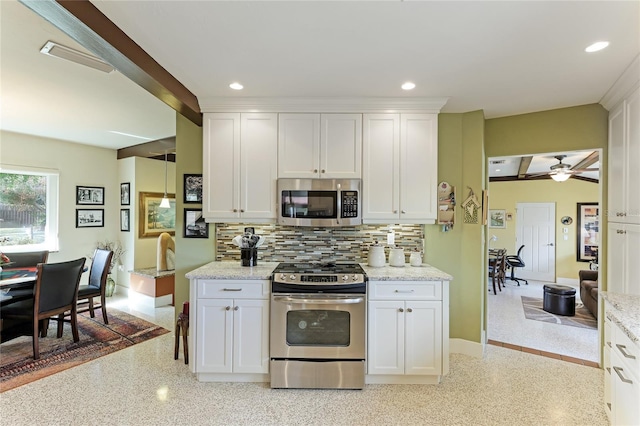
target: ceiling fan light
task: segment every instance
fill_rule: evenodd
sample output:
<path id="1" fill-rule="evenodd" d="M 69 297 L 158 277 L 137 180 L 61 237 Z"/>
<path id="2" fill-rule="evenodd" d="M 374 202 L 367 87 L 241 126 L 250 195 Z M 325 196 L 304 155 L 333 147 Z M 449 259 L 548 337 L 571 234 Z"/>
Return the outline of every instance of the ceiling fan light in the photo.
<path id="1" fill-rule="evenodd" d="M 554 181 L 559 182 L 563 182 L 569 179 L 571 175 L 567 173 L 561 172 L 557 172 L 559 173 L 555 173 L 551 174 L 551 177 Z"/>

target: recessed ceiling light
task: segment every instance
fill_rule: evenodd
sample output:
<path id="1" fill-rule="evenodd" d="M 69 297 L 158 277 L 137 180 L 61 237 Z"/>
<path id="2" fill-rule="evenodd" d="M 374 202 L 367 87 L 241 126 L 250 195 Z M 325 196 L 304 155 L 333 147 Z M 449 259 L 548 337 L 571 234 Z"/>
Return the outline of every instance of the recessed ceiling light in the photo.
<path id="1" fill-rule="evenodd" d="M 591 53 L 599 51 L 605 48 L 609 45 L 609 41 L 601 41 L 594 43 L 589 46 L 585 48 L 585 52 Z"/>
<path id="2" fill-rule="evenodd" d="M 237 82 L 234 82 L 230 84 L 229 87 L 234 90 L 241 90 L 243 89 L 243 85 Z"/>
<path id="3" fill-rule="evenodd" d="M 417 86 L 412 82 L 406 82 L 402 84 L 401 88 L 404 90 L 411 90 L 415 88 Z"/>

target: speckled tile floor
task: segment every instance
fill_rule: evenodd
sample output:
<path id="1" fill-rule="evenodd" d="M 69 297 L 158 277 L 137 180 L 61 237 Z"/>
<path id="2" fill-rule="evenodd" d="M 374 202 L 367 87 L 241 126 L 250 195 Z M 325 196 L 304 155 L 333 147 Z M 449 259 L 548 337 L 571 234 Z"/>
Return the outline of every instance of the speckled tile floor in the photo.
<path id="1" fill-rule="evenodd" d="M 507 286 L 495 296 L 492 292 L 488 294 L 487 312 L 488 316 L 487 330 L 488 339 L 522 347 L 595 362 L 599 362 L 598 330 L 542 322 L 525 318 L 521 300 L 521 296 L 543 298 L 543 283 L 530 280 L 528 285 L 517 286 L 514 282 L 507 280 Z M 577 293 L 577 299 L 579 302 L 579 294 Z"/>
<path id="2" fill-rule="evenodd" d="M 367 385 L 363 391 L 303 390 L 272 390 L 265 384 L 199 383 L 181 360 L 173 361 L 173 337 L 170 333 L 7 392 L 0 394 L 0 418 L 3 425 L 30 425 L 36 423 L 40 425 L 147 425 L 170 424 L 209 425 L 394 425 L 406 424 L 472 425 L 606 425 L 607 421 L 603 406 L 602 370 L 488 345 L 483 359 L 451 354 L 451 370 L 440 385 Z M 173 308 L 162 308 L 152 312 L 131 312 L 173 330 Z M 122 310 L 129 310 L 125 300 L 115 298 L 109 303 Z"/>

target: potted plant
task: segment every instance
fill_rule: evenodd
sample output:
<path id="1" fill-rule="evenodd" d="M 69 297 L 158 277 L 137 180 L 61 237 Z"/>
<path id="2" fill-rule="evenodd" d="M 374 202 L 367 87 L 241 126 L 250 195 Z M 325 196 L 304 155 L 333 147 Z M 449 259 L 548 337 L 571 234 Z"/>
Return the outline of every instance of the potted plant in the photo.
<path id="1" fill-rule="evenodd" d="M 103 249 L 113 251 L 113 255 L 108 269 L 108 273 L 106 286 L 105 293 L 106 297 L 112 297 L 116 284 L 111 275 L 113 268 L 118 264 L 125 251 L 122 245 L 119 241 L 112 241 L 106 240 L 104 241 L 100 241 L 96 243 L 96 249 Z"/>

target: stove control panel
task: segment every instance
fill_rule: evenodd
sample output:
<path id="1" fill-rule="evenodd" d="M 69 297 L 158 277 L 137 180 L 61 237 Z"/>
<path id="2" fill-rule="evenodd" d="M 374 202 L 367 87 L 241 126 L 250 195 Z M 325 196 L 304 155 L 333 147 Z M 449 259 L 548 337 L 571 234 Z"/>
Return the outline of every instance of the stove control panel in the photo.
<path id="1" fill-rule="evenodd" d="M 273 278 L 274 282 L 294 284 L 308 285 L 332 283 L 339 284 L 347 283 L 351 284 L 356 283 L 361 283 L 365 282 L 365 278 L 363 274 L 310 274 L 276 273 Z"/>

